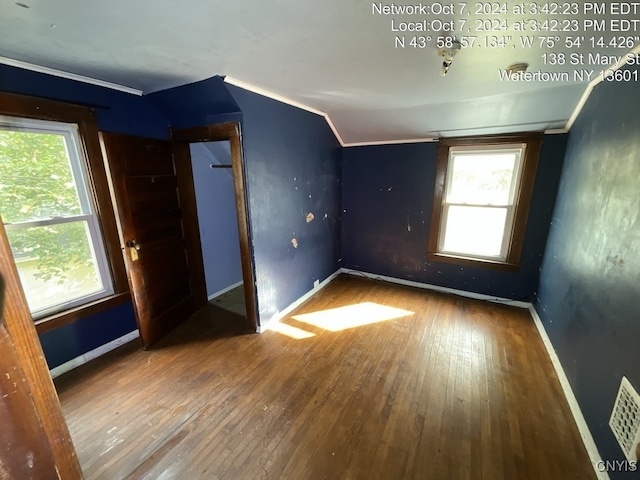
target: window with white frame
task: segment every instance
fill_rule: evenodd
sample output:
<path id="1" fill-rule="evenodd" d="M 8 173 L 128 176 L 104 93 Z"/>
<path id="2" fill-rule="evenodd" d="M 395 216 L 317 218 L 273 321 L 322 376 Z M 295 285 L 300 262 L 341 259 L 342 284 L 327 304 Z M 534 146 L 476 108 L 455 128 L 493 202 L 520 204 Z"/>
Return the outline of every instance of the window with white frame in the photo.
<path id="1" fill-rule="evenodd" d="M 113 284 L 92 196 L 92 189 L 88 180 L 87 164 L 76 124 L 0 116 L 0 212 L 32 315 L 36 319 L 114 294 Z"/>
<path id="2" fill-rule="evenodd" d="M 500 147 L 488 148 L 460 147 L 450 149 L 446 185 L 444 196 L 439 252 L 500 260 L 505 262 L 510 231 L 513 224 L 515 197 L 518 191 L 521 166 L 525 145 L 506 145 Z"/>
<path id="3" fill-rule="evenodd" d="M 477 144 L 471 139 L 455 139 L 442 144 L 439 156 L 435 200 L 429 245 L 430 259 L 458 263 L 471 262 L 518 267 L 539 149 L 539 141 L 524 141 L 519 137 L 514 139 L 504 138 L 493 142 L 486 140 Z"/>

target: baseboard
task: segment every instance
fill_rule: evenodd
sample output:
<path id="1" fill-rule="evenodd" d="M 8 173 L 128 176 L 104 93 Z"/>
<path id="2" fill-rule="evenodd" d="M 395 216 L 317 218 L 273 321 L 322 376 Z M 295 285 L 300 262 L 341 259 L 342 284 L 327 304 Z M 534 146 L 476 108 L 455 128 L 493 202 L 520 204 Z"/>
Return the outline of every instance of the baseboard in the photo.
<path id="1" fill-rule="evenodd" d="M 446 293 L 454 294 L 463 297 L 481 300 L 508 305 L 526 309 L 530 307 L 530 303 L 493 296 L 481 294 L 445 287 L 390 277 L 351 269 L 342 268 L 339 272 L 347 274 L 361 276 L 370 279 L 375 279 L 397 284 Z"/>
<path id="2" fill-rule="evenodd" d="M 217 297 L 222 295 L 233 289 L 242 285 L 244 281 L 240 281 L 236 283 L 214 293 L 208 296 L 208 301 L 210 301 L 216 298 Z"/>
<path id="3" fill-rule="evenodd" d="M 79 366 L 87 363 L 92 360 L 113 350 L 120 346 L 125 344 L 139 337 L 139 331 L 135 330 L 106 344 L 101 346 L 75 358 L 60 365 L 50 370 L 51 377 L 55 379 L 57 377 Z"/>
<path id="4" fill-rule="evenodd" d="M 309 291 L 285 308 L 284 310 L 276 312 L 268 321 L 258 327 L 258 333 L 262 333 L 268 329 L 269 324 L 277 322 L 288 315 L 306 301 L 326 286 L 337 276 L 341 273 L 341 269 L 338 269 L 337 271 L 330 275 L 316 287 Z"/>
<path id="5" fill-rule="evenodd" d="M 529 310 L 545 347 L 553 365 L 579 431 L 584 444 L 592 463 L 596 475 L 599 480 L 609 480 L 610 478 L 606 472 L 599 471 L 596 465 L 602 465 L 602 460 L 586 422 L 555 350 L 541 320 L 534 306 L 530 305 Z"/>

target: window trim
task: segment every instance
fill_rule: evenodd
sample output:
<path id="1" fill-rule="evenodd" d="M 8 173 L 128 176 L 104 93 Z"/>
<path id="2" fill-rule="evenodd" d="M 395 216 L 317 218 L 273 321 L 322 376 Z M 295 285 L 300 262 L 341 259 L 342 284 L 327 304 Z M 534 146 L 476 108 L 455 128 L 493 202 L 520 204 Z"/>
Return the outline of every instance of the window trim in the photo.
<path id="1" fill-rule="evenodd" d="M 116 226 L 116 222 L 104 164 L 100 148 L 97 123 L 94 112 L 90 107 L 10 93 L 0 92 L 0 115 L 73 124 L 78 126 L 78 146 L 82 159 L 86 162 L 87 186 L 100 229 L 111 276 L 114 294 L 101 299 L 38 319 L 35 323 L 38 333 L 43 333 L 121 304 L 131 299 L 125 267 Z"/>
<path id="2" fill-rule="evenodd" d="M 477 267 L 514 272 L 519 271 L 528 215 L 530 208 L 542 137 L 541 132 L 531 134 L 500 135 L 494 136 L 445 138 L 440 141 L 437 158 L 433 206 L 428 244 L 427 261 L 449 263 L 470 267 Z M 507 244 L 506 259 L 502 260 L 443 253 L 439 252 L 440 233 L 442 229 L 443 202 L 446 185 L 450 149 L 460 147 L 483 147 L 502 146 L 507 144 L 526 144 L 524 156 L 522 160 L 519 189 L 519 193 L 514 200 L 514 216 L 510 237 Z"/>
<path id="3" fill-rule="evenodd" d="M 79 135 L 77 125 L 68 123 L 56 122 L 0 115 L 0 131 L 18 132 L 29 134 L 39 134 L 58 135 L 63 137 L 66 153 L 68 158 L 71 176 L 76 187 L 76 192 L 80 213 L 69 213 L 47 218 L 42 218 L 13 222 L 5 224 L 6 232 L 24 230 L 35 227 L 42 227 L 60 225 L 71 223 L 82 223 L 88 231 L 89 248 L 93 253 L 96 270 L 102 286 L 100 290 L 92 292 L 31 311 L 34 321 L 110 296 L 114 294 L 113 283 L 98 218 L 95 212 L 94 203 L 88 183 L 87 165 L 79 148 Z"/>

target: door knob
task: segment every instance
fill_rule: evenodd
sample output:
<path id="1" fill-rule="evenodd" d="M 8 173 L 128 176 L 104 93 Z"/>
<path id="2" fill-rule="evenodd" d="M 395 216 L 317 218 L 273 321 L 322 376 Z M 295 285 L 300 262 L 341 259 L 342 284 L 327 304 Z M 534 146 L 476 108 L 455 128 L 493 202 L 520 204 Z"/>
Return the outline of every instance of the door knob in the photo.
<path id="1" fill-rule="evenodd" d="M 138 251 L 139 251 L 141 247 L 139 243 L 135 240 L 128 240 L 126 244 L 127 247 L 132 248 Z"/>
<path id="2" fill-rule="evenodd" d="M 130 252 L 131 260 L 134 262 L 138 260 L 138 251 L 141 249 L 140 244 L 138 244 L 136 240 L 130 240 L 126 242 L 126 246 L 129 248 Z"/>

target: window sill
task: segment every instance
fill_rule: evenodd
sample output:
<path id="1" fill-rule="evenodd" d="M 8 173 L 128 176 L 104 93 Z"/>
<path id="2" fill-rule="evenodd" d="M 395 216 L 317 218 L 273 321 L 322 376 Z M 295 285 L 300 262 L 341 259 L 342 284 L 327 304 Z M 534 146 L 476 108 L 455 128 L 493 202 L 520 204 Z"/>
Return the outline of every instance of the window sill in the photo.
<path id="1" fill-rule="evenodd" d="M 429 261 L 434 262 L 449 263 L 468 267 L 483 268 L 501 271 L 512 272 L 518 272 L 521 267 L 517 264 L 507 262 L 497 261 L 487 259 L 473 258 L 459 256 L 447 254 L 429 252 L 427 257 Z"/>
<path id="2" fill-rule="evenodd" d="M 61 312 L 36 320 L 35 325 L 37 333 L 41 334 L 69 324 L 86 317 L 97 314 L 101 312 L 117 306 L 131 300 L 131 293 L 127 292 L 116 294 Z"/>

